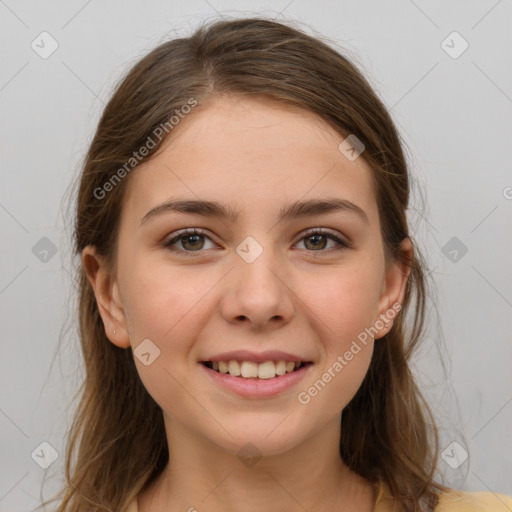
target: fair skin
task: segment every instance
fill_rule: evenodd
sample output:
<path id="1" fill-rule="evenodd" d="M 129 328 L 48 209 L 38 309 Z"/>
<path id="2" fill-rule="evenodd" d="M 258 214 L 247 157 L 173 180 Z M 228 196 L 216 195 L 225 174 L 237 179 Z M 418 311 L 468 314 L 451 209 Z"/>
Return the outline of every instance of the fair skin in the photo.
<path id="1" fill-rule="evenodd" d="M 161 353 L 148 367 L 133 357 L 143 385 L 162 409 L 171 460 L 159 477 L 138 498 L 139 512 L 199 511 L 372 511 L 375 499 L 374 487 L 347 468 L 339 456 L 340 414 L 359 388 L 369 366 L 374 344 L 392 328 L 392 318 L 307 405 L 296 397 L 319 379 L 362 333 L 403 299 L 409 269 L 397 261 L 386 261 L 371 171 L 362 157 L 350 162 L 337 147 L 344 138 L 314 114 L 308 111 L 261 100 L 224 97 L 182 119 L 155 157 L 137 168 L 130 177 L 122 209 L 115 275 L 109 275 L 104 261 L 90 245 L 82 253 L 83 264 L 96 295 L 107 336 L 116 346 L 135 349 L 143 340 L 150 339 Z M 277 395 L 259 399 L 241 397 L 214 384 L 199 361 L 218 353 L 240 349 L 253 351 L 280 350 L 296 354 L 313 363 L 302 381 Z M 217 201 L 240 213 L 237 221 L 188 213 L 164 212 L 141 221 L 147 212 L 165 201 L 181 199 Z M 296 200 L 341 198 L 359 207 L 367 218 L 348 209 L 278 220 L 279 211 Z M 235 249 L 249 236 L 264 250 L 254 261 L 247 262 Z M 236 454 L 246 443 L 252 443 L 262 457 L 254 464 L 247 467 Z M 197 239 L 184 236 L 170 248 L 162 246 L 184 228 L 202 228 L 204 236 Z M 309 228 L 326 228 L 351 246 L 345 249 L 332 239 L 303 234 Z M 405 240 L 401 249 L 411 256 L 410 240 Z"/>

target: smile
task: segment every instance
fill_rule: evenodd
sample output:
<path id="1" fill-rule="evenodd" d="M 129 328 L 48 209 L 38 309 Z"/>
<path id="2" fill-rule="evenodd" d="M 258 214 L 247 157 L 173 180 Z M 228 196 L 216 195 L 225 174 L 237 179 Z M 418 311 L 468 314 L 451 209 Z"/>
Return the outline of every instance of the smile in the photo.
<path id="1" fill-rule="evenodd" d="M 311 362 L 297 361 L 286 362 L 279 360 L 275 361 L 271 360 L 258 363 L 252 361 L 220 360 L 218 361 L 201 361 L 198 366 L 204 371 L 206 376 L 214 386 L 230 393 L 246 399 L 266 399 L 274 397 L 297 386 L 310 372 L 315 364 Z"/>
<path id="2" fill-rule="evenodd" d="M 273 378 L 294 372 L 309 363 L 301 361 L 283 361 L 285 360 L 272 361 L 272 360 L 259 363 L 252 361 L 240 361 L 234 360 L 224 361 L 208 361 L 202 362 L 205 366 L 221 374 L 228 374 L 235 377 L 245 378 L 260 379 L 264 380 Z"/>

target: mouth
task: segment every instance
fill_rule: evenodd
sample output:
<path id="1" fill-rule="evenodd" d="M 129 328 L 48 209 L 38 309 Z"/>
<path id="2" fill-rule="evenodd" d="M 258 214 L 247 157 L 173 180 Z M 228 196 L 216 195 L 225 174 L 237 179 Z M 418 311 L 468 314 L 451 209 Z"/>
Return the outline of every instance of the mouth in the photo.
<path id="1" fill-rule="evenodd" d="M 271 360 L 259 363 L 254 361 L 221 360 L 219 361 L 200 361 L 205 367 L 220 374 L 228 375 L 242 379 L 261 380 L 270 380 L 287 374 L 296 372 L 307 366 L 314 364 L 308 361 L 289 361 L 279 360 L 275 361 Z"/>

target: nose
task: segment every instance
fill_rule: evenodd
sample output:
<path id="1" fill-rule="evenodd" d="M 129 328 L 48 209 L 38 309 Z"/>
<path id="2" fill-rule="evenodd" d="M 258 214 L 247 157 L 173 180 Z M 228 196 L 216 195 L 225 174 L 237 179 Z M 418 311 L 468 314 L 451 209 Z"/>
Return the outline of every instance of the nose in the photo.
<path id="1" fill-rule="evenodd" d="M 296 298 L 293 288 L 292 279 L 284 264 L 279 264 L 271 250 L 262 250 L 256 258 L 235 257 L 234 266 L 225 281 L 221 312 L 226 321 L 230 323 L 248 323 L 254 330 L 260 330 L 272 323 L 276 326 L 281 326 L 291 321 L 295 311 Z"/>

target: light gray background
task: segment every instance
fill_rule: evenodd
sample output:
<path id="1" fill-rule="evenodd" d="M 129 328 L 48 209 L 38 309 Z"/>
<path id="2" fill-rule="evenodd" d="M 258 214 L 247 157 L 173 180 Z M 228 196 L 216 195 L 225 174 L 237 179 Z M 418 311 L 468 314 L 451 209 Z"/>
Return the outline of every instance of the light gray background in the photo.
<path id="1" fill-rule="evenodd" d="M 425 208 L 416 193 L 410 213 L 411 226 L 426 253 L 438 290 L 436 302 L 445 346 L 440 355 L 449 359 L 446 377 L 440 369 L 437 341 L 441 334 L 433 328 L 414 366 L 437 412 L 442 430 L 442 450 L 455 440 L 469 452 L 469 459 L 456 470 L 440 459 L 446 483 L 468 490 L 484 490 L 512 494 L 512 402 L 511 349 L 512 271 L 510 263 L 512 194 L 510 138 L 512 114 L 512 5 L 510 1 L 323 1 L 287 0 L 271 2 L 222 0 L 162 1 L 115 1 L 85 0 L 36 2 L 0 0 L 1 79 L 0 88 L 2 163 L 0 196 L 1 250 L 0 299 L 2 322 L 0 413 L 0 511 L 28 511 L 40 503 L 41 482 L 46 472 L 45 499 L 57 489 L 63 472 L 65 434 L 72 409 L 69 403 L 80 379 L 78 345 L 74 328 L 62 331 L 65 318 L 72 312 L 71 258 L 62 197 L 77 172 L 104 105 L 118 79 L 139 57 L 171 36 L 186 35 L 201 21 L 223 15 L 263 15 L 296 19 L 338 42 L 363 70 L 390 110 L 405 141 L 412 171 L 428 200 Z M 43 30 L 49 32 L 60 46 L 47 60 L 40 57 L 30 46 Z M 56 462 L 44 471 L 30 455 L 45 440 L 60 454 Z M 459 58 L 450 57 L 440 45 L 455 30 L 470 44 Z M 469 251 L 455 263 L 447 250 L 442 249 L 455 236 Z M 44 263 L 44 254 L 32 248 L 45 236 L 57 247 L 57 253 Z M 462 43 L 452 38 L 445 43 L 457 51 Z M 60 333 L 65 340 L 52 366 Z"/>

